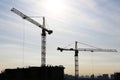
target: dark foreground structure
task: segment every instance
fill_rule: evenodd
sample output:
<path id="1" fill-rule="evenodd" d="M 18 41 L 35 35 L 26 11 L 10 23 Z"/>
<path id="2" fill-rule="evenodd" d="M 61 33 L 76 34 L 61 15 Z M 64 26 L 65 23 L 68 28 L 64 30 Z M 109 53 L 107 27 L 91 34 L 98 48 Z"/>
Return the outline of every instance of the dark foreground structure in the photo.
<path id="1" fill-rule="evenodd" d="M 112 73 L 109 77 L 109 74 L 103 74 L 96 76 L 94 74 L 90 75 L 80 76 L 78 80 L 120 80 L 120 72 L 115 72 L 113 75 Z M 65 76 L 65 80 L 75 80 L 75 76 L 70 75 L 66 74 L 65 74 L 64 78 Z"/>
<path id="2" fill-rule="evenodd" d="M 120 80 L 120 72 L 116 73 L 114 75 L 115 80 Z"/>
<path id="3" fill-rule="evenodd" d="M 44 67 L 35 67 L 23 68 L 11 69 L 7 69 L 3 72 L 0 74 L 0 80 L 64 80 L 64 67 L 62 66 L 46 66 Z"/>

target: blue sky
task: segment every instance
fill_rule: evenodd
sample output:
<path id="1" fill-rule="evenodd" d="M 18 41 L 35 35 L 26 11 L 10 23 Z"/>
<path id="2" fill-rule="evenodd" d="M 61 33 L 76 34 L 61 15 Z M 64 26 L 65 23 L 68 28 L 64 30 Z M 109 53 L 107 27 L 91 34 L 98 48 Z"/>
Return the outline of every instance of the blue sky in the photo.
<path id="1" fill-rule="evenodd" d="M 42 63 L 40 62 L 41 58 L 41 53 L 40 55 L 41 47 L 41 29 L 38 27 L 24 20 L 17 15 L 11 12 L 10 10 L 13 6 L 14 7 L 29 16 L 45 16 L 46 20 L 46 27 L 53 30 L 53 34 L 47 36 L 47 64 L 52 65 L 61 65 L 65 66 L 65 73 L 74 75 L 74 53 L 72 52 L 66 52 L 60 53 L 60 52 L 56 50 L 58 46 L 60 47 L 64 47 L 71 43 L 73 43 L 77 41 L 93 45 L 97 47 L 104 48 L 114 48 L 118 50 L 118 53 L 99 53 L 93 52 L 95 53 L 85 52 L 80 52 L 79 57 L 80 72 L 78 72 L 82 75 L 87 74 L 92 74 L 113 73 L 117 71 L 120 71 L 120 56 L 119 52 L 120 48 L 120 34 L 119 29 L 120 31 L 120 8 L 119 10 L 120 5 L 120 1 L 118 0 L 75 0 L 21 0 L 1 0 L 0 3 L 0 58 L 0 70 L 7 68 L 25 67 L 30 66 L 38 66 Z M 42 24 L 42 20 L 41 17 L 37 17 L 39 18 L 33 18 L 36 20 L 40 23 Z M 79 47 L 81 48 L 84 46 L 79 44 Z M 74 48 L 74 45 L 69 46 Z"/>

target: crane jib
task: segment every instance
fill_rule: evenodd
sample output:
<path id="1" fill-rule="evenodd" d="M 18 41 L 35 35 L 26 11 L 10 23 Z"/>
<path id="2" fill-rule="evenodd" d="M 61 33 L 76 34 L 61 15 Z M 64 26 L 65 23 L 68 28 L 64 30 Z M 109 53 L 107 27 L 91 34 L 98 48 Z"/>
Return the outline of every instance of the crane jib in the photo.
<path id="1" fill-rule="evenodd" d="M 24 14 L 18 10 L 14 8 L 12 8 L 11 11 L 15 13 L 24 19 L 27 20 L 37 26 L 41 28 L 42 29 L 43 29 L 49 33 L 47 34 L 50 34 L 54 32 L 51 30 L 49 30 L 43 27 L 43 25 L 39 24 L 39 23 L 28 16 Z"/>

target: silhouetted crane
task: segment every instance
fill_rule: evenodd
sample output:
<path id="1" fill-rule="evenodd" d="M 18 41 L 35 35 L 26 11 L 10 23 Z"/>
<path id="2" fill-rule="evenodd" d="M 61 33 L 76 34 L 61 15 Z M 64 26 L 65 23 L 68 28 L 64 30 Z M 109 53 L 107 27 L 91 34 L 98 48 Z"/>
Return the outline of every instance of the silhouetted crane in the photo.
<path id="1" fill-rule="evenodd" d="M 36 21 L 32 19 L 28 16 L 24 14 L 18 10 L 14 8 L 12 8 L 11 11 L 15 13 L 24 19 L 28 21 L 41 28 L 42 30 L 42 32 L 41 37 L 42 35 L 41 44 L 41 56 L 42 54 L 41 62 L 41 66 L 46 66 L 46 31 L 49 35 L 50 34 L 54 31 L 50 30 L 49 31 L 46 27 L 45 29 L 45 17 L 43 17 L 43 25 L 42 25 Z"/>
<path id="2" fill-rule="evenodd" d="M 84 51 L 97 52 L 117 52 L 117 50 L 115 49 L 107 49 L 95 48 L 96 49 L 88 48 L 78 48 L 77 44 L 77 40 L 75 43 L 75 48 L 65 49 L 67 48 L 61 48 L 59 47 L 56 49 L 62 51 L 60 52 L 65 51 L 74 51 L 75 53 L 74 58 L 75 56 L 75 80 L 78 80 L 79 74 L 79 69 L 78 56 L 79 51 Z"/>

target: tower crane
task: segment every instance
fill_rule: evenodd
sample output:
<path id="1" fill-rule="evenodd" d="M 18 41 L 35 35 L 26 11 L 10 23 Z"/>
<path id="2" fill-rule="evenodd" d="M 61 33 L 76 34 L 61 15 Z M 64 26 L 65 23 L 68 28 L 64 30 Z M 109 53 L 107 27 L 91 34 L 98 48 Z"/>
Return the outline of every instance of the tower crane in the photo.
<path id="1" fill-rule="evenodd" d="M 43 17 L 43 25 L 42 25 L 33 19 L 28 16 L 24 14 L 18 10 L 14 8 L 13 8 L 10 10 L 24 19 L 39 27 L 42 29 L 41 40 L 41 58 L 42 56 L 41 61 L 41 66 L 46 66 L 46 31 L 49 35 L 53 33 L 53 31 L 46 28 L 45 25 L 45 17 Z"/>
<path id="2" fill-rule="evenodd" d="M 84 51 L 97 52 L 117 52 L 117 50 L 115 49 L 107 49 L 95 48 L 96 49 L 88 48 L 78 48 L 77 43 L 79 42 L 75 41 L 75 48 L 70 48 L 70 49 L 57 47 L 59 48 L 56 49 L 62 51 L 60 52 L 65 51 L 74 51 L 75 53 L 74 58 L 75 56 L 75 80 L 78 80 L 79 76 L 79 68 L 78 55 L 79 51 Z"/>

